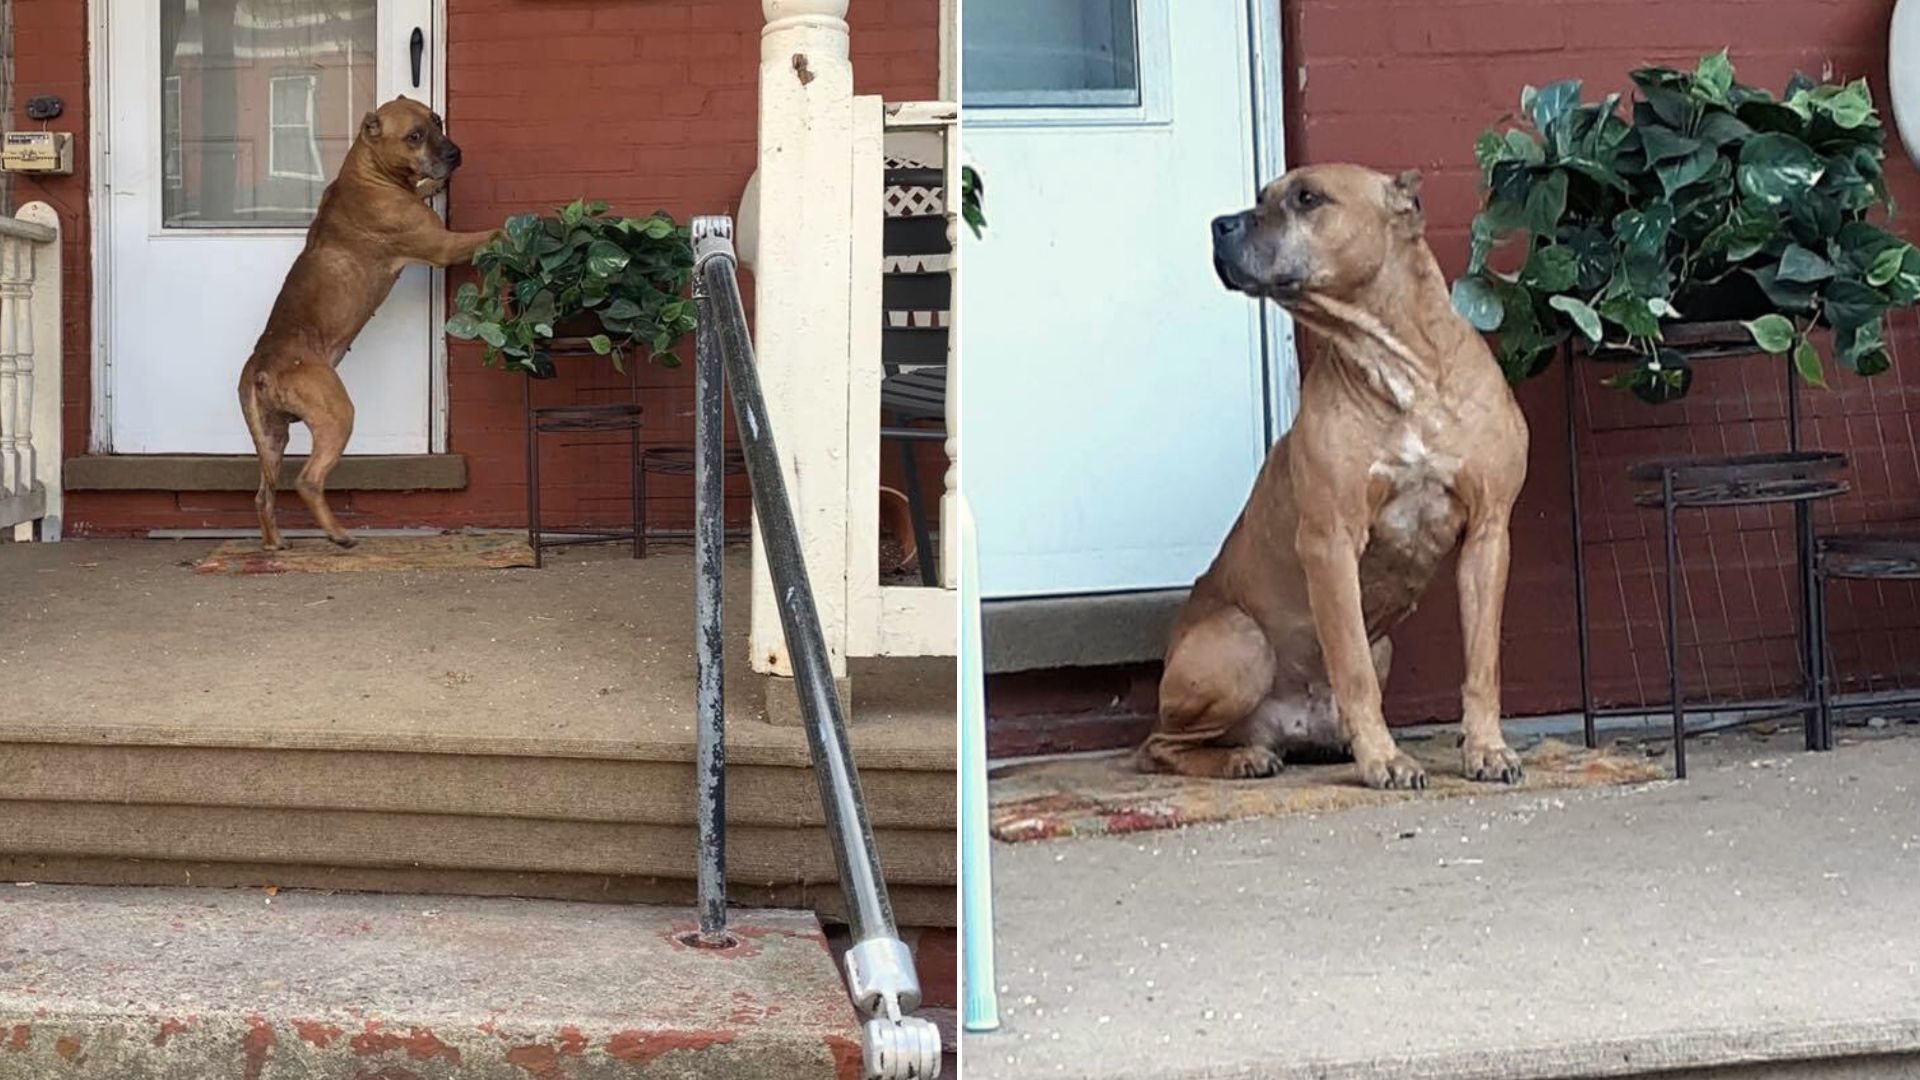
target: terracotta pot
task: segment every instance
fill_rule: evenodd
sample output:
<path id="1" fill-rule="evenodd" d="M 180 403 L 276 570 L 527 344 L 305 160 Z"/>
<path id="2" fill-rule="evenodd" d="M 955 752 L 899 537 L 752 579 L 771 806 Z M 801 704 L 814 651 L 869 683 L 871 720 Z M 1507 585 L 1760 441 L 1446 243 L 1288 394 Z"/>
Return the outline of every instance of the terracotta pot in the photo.
<path id="1" fill-rule="evenodd" d="M 898 560 L 888 560 L 886 546 L 883 542 L 882 560 L 882 572 L 898 572 L 914 564 L 917 553 L 917 545 L 909 501 L 904 493 L 890 487 L 882 486 L 879 491 L 879 533 L 883 541 L 891 540 L 899 553 Z"/>

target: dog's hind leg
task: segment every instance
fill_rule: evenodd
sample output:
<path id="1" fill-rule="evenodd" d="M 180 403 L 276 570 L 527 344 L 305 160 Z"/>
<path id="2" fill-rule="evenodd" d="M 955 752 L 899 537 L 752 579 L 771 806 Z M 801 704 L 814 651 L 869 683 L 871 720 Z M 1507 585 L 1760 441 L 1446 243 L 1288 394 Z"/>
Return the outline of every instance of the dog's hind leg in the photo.
<path id="1" fill-rule="evenodd" d="M 262 549 L 269 551 L 278 550 L 282 545 L 276 522 L 275 491 L 278 474 L 289 436 L 290 417 L 262 401 L 259 389 L 250 377 L 241 390 L 241 404 L 257 453 L 260 471 L 260 482 L 255 501 L 261 531 Z"/>
<path id="2" fill-rule="evenodd" d="M 1141 770 L 1230 779 L 1268 777 L 1279 770 L 1282 762 L 1269 741 L 1269 725 L 1256 721 L 1256 713 L 1271 692 L 1275 668 L 1271 644 L 1257 623 L 1240 608 L 1223 608 L 1188 626 L 1173 644 L 1160 685 L 1159 719 L 1156 728 L 1136 753 L 1135 763 Z"/>
<path id="3" fill-rule="evenodd" d="M 354 407 L 338 375 L 329 365 L 308 363 L 301 366 L 303 383 L 299 397 L 301 405 L 299 417 L 307 423 L 312 435 L 312 451 L 296 482 L 296 489 L 319 525 L 332 542 L 342 547 L 352 547 L 355 542 L 334 516 L 326 500 L 325 489 L 327 477 L 340 460 L 353 429 Z"/>

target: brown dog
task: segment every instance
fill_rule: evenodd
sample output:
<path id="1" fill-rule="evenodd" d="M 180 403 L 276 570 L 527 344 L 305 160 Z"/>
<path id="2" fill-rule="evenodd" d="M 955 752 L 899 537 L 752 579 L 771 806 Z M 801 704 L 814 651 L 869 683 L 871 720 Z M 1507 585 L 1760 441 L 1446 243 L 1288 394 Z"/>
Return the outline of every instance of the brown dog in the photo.
<path id="1" fill-rule="evenodd" d="M 460 163 L 461 150 L 445 135 L 441 119 L 426 106 L 402 96 L 367 114 L 336 178 L 324 190 L 304 248 L 290 270 L 239 382 L 239 399 L 258 453 L 262 480 L 256 497 L 264 549 L 282 546 L 275 518 L 275 485 L 293 419 L 306 422 L 312 434 L 312 452 L 296 483 L 298 493 L 333 543 L 350 547 L 353 541 L 332 514 L 324 496 L 326 478 L 342 456 L 353 427 L 354 407 L 335 369 L 407 264 L 422 263 L 442 267 L 468 261 L 496 232 L 451 233 L 424 199 L 439 191 Z"/>
<path id="2" fill-rule="evenodd" d="M 1416 173 L 1394 179 L 1357 166 L 1329 165 L 1295 169 L 1267 187 L 1252 210 L 1213 221 L 1215 270 L 1229 288 L 1278 302 L 1327 343 L 1326 355 L 1303 374 L 1298 420 L 1265 461 L 1246 507 L 1176 620 L 1161 686 L 1159 723 L 1136 757 L 1141 768 L 1223 778 L 1270 776 L 1290 749 L 1347 750 L 1375 788 L 1424 788 L 1422 766 L 1397 749 L 1383 718 L 1381 687 L 1391 654 L 1386 632 L 1412 609 L 1443 559 L 1456 548 L 1467 671 L 1463 688 L 1464 770 L 1472 779 L 1514 782 L 1522 768 L 1500 733 L 1500 623 L 1508 570 L 1510 513 L 1524 478 L 1529 435 L 1516 402 L 1482 337 L 1451 308 L 1448 285 L 1425 239 Z"/>

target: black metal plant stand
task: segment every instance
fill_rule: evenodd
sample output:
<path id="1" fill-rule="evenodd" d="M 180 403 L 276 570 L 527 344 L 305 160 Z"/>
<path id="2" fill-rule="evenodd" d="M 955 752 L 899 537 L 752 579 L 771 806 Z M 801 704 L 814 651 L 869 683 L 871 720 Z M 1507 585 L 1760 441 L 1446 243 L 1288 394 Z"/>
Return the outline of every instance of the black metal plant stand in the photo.
<path id="1" fill-rule="evenodd" d="M 1824 619 L 1818 599 L 1811 503 L 1845 493 L 1849 485 L 1837 475 L 1847 467 L 1844 455 L 1800 448 L 1800 398 L 1792 367 L 1782 363 L 1786 383 L 1788 446 L 1785 452 L 1647 462 L 1630 469 L 1630 479 L 1655 486 L 1635 496 L 1635 504 L 1662 511 L 1665 571 L 1664 626 L 1676 778 L 1685 778 L 1687 737 L 1797 715 L 1803 718 L 1808 750 L 1823 749 L 1821 691 L 1825 678 Z M 1798 593 L 1796 633 L 1800 694 L 1794 701 L 1738 703 L 1720 707 L 1741 712 L 1735 717 L 1689 728 L 1680 664 L 1678 523 L 1680 511 L 1782 504 L 1793 505 Z M 1645 706 L 1597 707 L 1593 702 L 1587 572 L 1579 478 L 1577 423 L 1579 399 L 1574 349 L 1570 343 L 1564 350 L 1567 436 L 1576 591 L 1575 599 L 1584 737 L 1588 748 L 1598 747 L 1597 719 L 1611 716 L 1644 715 Z M 1739 322 L 1678 327 L 1669 342 L 1693 360 L 1753 355 L 1752 341 Z M 1604 354 L 1587 359 L 1611 359 Z"/>
<path id="2" fill-rule="evenodd" d="M 640 440 L 645 411 L 638 400 L 637 363 L 629 367 L 627 400 L 621 402 L 538 407 L 533 404 L 533 376 L 526 376 L 523 401 L 525 412 L 527 467 L 528 531 L 536 569 L 543 565 L 543 550 L 564 546 L 632 541 L 634 559 L 646 557 L 645 519 L 645 473 Z M 540 468 L 541 436 L 552 434 L 604 434 L 627 432 L 632 510 L 631 527 L 623 529 L 568 529 L 563 537 L 546 536 L 542 527 Z M 583 342 L 570 350 L 566 343 L 556 342 L 554 354 L 576 351 L 593 355 Z"/>

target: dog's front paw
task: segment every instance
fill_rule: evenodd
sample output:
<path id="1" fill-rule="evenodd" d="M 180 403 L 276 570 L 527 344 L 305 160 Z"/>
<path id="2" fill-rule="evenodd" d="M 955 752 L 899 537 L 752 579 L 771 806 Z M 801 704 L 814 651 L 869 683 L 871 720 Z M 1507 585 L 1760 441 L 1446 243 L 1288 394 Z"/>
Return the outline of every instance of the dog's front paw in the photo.
<path id="1" fill-rule="evenodd" d="M 359 542 L 349 534 L 343 534 L 339 536 L 329 536 L 330 541 L 342 549 L 351 549 Z"/>
<path id="2" fill-rule="evenodd" d="M 1265 746 L 1243 746 L 1234 749 L 1227 757 L 1225 775 L 1229 779 L 1256 779 L 1270 777 L 1279 773 L 1283 766 L 1281 756 Z"/>
<path id="3" fill-rule="evenodd" d="M 1463 772 L 1469 778 L 1476 781 L 1517 784 L 1525 777 L 1519 756 L 1504 744 L 1495 744 L 1487 746 L 1466 745 L 1463 749 Z"/>
<path id="4" fill-rule="evenodd" d="M 1389 757 L 1371 760 L 1364 760 L 1359 763 L 1361 776 L 1368 787 L 1381 790 L 1424 790 L 1428 785 L 1427 774 L 1421 765 L 1405 753 L 1396 751 Z"/>

